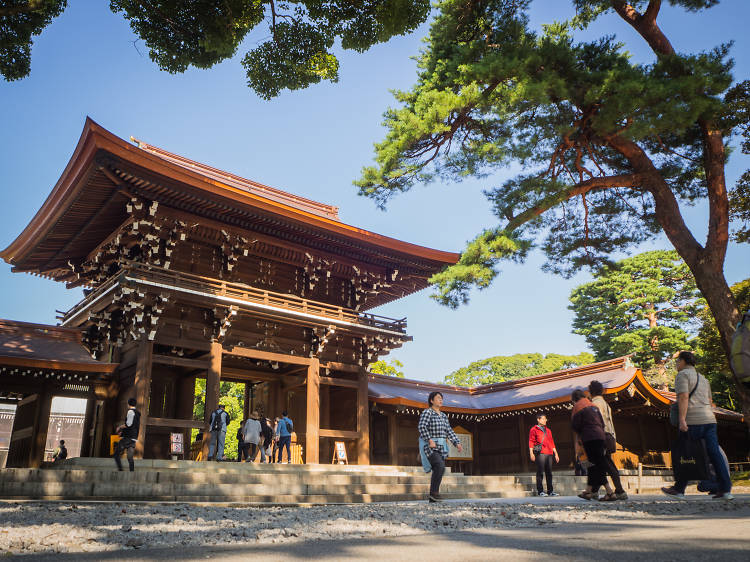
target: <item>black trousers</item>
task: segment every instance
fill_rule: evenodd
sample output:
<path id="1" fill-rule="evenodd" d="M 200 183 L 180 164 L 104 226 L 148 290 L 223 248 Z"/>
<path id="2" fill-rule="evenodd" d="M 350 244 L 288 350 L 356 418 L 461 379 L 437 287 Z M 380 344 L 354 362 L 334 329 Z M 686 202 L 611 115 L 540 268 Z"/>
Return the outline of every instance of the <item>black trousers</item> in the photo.
<path id="1" fill-rule="evenodd" d="M 621 482 L 619 472 L 611 457 L 611 454 L 607 453 L 605 456 L 605 460 L 607 469 L 607 473 L 611 477 L 614 487 L 615 493 L 620 493 L 624 492 Z"/>
<path id="2" fill-rule="evenodd" d="M 535 462 L 537 470 L 536 477 L 536 483 L 537 491 L 540 495 L 543 491 L 543 473 L 546 478 L 547 486 L 547 494 L 551 494 L 553 491 L 552 476 L 551 468 L 552 464 L 552 455 L 540 453 L 535 455 Z"/>
<path id="3" fill-rule="evenodd" d="M 604 440 L 583 441 L 583 446 L 589 461 L 594 464 L 588 468 L 587 481 L 587 485 L 591 487 L 592 492 L 596 493 L 600 487 L 606 485 L 606 475 L 608 471 L 607 461 L 607 457 Z"/>
<path id="4" fill-rule="evenodd" d="M 120 456 L 121 457 L 122 453 L 126 451 L 130 471 L 134 472 L 134 450 L 136 443 L 135 439 L 125 438 L 121 438 L 117 443 L 115 448 L 114 457 L 118 470 L 122 471 L 123 469 Z"/>
<path id="5" fill-rule="evenodd" d="M 445 470 L 445 460 L 440 452 L 433 450 L 428 459 L 432 468 L 431 474 L 430 495 L 434 497 L 438 495 L 440 486 Z"/>

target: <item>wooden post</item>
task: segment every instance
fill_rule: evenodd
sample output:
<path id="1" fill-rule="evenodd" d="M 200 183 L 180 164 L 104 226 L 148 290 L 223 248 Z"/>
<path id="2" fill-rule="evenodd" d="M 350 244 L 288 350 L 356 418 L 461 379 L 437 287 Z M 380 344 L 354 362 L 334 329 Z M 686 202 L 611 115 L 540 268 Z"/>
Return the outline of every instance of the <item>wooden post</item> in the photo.
<path id="1" fill-rule="evenodd" d="M 523 472 L 529 472 L 529 462 L 530 462 L 528 450 L 528 433 L 525 426 L 523 415 L 519 414 L 518 419 L 519 442 L 520 446 L 521 461 L 520 465 Z"/>
<path id="2" fill-rule="evenodd" d="M 32 444 L 30 458 L 29 467 L 34 468 L 38 468 L 44 460 L 48 431 L 52 397 L 51 393 L 47 391 L 43 391 L 38 395 L 36 413 L 32 435 Z"/>
<path id="3" fill-rule="evenodd" d="M 368 376 L 365 369 L 361 368 L 358 373 L 359 386 L 357 396 L 357 430 L 359 433 L 359 437 L 357 441 L 357 456 L 359 465 L 370 465 L 370 459 L 369 417 L 368 400 Z"/>
<path id="4" fill-rule="evenodd" d="M 391 411 L 387 413 L 388 427 L 388 446 L 390 465 L 398 466 L 398 420 L 395 412 Z"/>
<path id="5" fill-rule="evenodd" d="M 223 348 L 221 343 L 215 341 L 211 343 L 209 355 L 209 367 L 206 374 L 206 390 L 204 412 L 204 420 L 205 424 L 203 434 L 202 457 L 204 460 L 208 459 L 210 439 L 210 419 L 211 415 L 218 407 L 220 391 L 220 384 L 222 360 Z M 215 450 L 215 455 L 219 452 Z"/>
<path id="6" fill-rule="evenodd" d="M 308 367 L 307 374 L 306 397 L 306 459 L 305 457 L 306 464 L 319 464 L 319 441 L 320 419 L 320 386 L 319 359 L 314 358 Z"/>
<path id="7" fill-rule="evenodd" d="M 136 407 L 139 411 L 141 415 L 138 437 L 135 449 L 135 458 L 142 459 L 144 455 L 146 434 L 149 416 L 149 408 L 151 387 L 152 371 L 153 342 L 144 339 L 139 342 L 137 354 L 135 377 L 134 383 L 137 403 Z"/>
<path id="8" fill-rule="evenodd" d="M 95 417 L 97 402 L 98 401 L 92 391 L 87 399 L 86 408 L 84 419 L 80 456 L 85 457 L 89 457 L 94 456 L 92 451 L 95 434 Z"/>

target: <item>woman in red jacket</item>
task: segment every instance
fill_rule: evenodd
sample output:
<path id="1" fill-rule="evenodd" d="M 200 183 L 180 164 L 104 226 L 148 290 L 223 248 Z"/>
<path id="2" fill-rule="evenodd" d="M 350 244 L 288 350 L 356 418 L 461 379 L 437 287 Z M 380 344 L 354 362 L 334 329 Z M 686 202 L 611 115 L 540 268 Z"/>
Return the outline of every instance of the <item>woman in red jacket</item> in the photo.
<path id="1" fill-rule="evenodd" d="M 551 467 L 553 454 L 555 462 L 559 463 L 559 456 L 555 446 L 554 440 L 550 429 L 546 427 L 547 419 L 545 414 L 539 413 L 537 416 L 537 425 L 531 428 L 529 436 L 529 448 L 530 460 L 536 463 L 537 470 L 536 481 L 538 495 L 542 497 L 549 496 L 558 496 L 559 494 L 553 491 Z M 547 487 L 547 492 L 543 492 L 543 472 L 546 477 Z"/>

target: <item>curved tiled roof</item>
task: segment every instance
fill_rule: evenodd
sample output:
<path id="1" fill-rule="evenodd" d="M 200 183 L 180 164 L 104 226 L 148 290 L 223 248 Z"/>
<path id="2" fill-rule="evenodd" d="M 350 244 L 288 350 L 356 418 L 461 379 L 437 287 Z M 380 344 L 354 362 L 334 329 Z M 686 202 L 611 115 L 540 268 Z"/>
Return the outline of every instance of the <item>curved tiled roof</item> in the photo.
<path id="1" fill-rule="evenodd" d="M 421 408 L 425 408 L 429 393 L 436 390 L 442 392 L 444 399 L 443 410 L 456 413 L 485 414 L 544 406 L 569 402 L 572 391 L 578 388 L 586 389 L 592 380 L 598 380 L 604 386 L 604 394 L 614 394 L 634 385 L 633 392 L 638 392 L 653 406 L 665 409 L 674 401 L 674 395 L 657 391 L 646 381 L 641 371 L 630 362 L 628 356 L 584 366 L 516 380 L 469 388 L 369 374 L 369 399 L 375 402 Z M 716 407 L 717 416 L 735 421 L 742 421 L 743 415 Z"/>

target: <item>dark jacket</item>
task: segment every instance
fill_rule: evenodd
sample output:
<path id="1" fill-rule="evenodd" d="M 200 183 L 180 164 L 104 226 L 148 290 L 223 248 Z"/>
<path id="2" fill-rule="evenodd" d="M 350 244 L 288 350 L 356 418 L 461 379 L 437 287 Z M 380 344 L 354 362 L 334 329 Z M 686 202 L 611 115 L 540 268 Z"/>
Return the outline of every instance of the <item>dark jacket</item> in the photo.
<path id="1" fill-rule="evenodd" d="M 573 415 L 571 424 L 574 431 L 579 435 L 582 442 L 585 442 L 605 439 L 604 422 L 598 407 L 592 405 L 584 408 Z"/>

